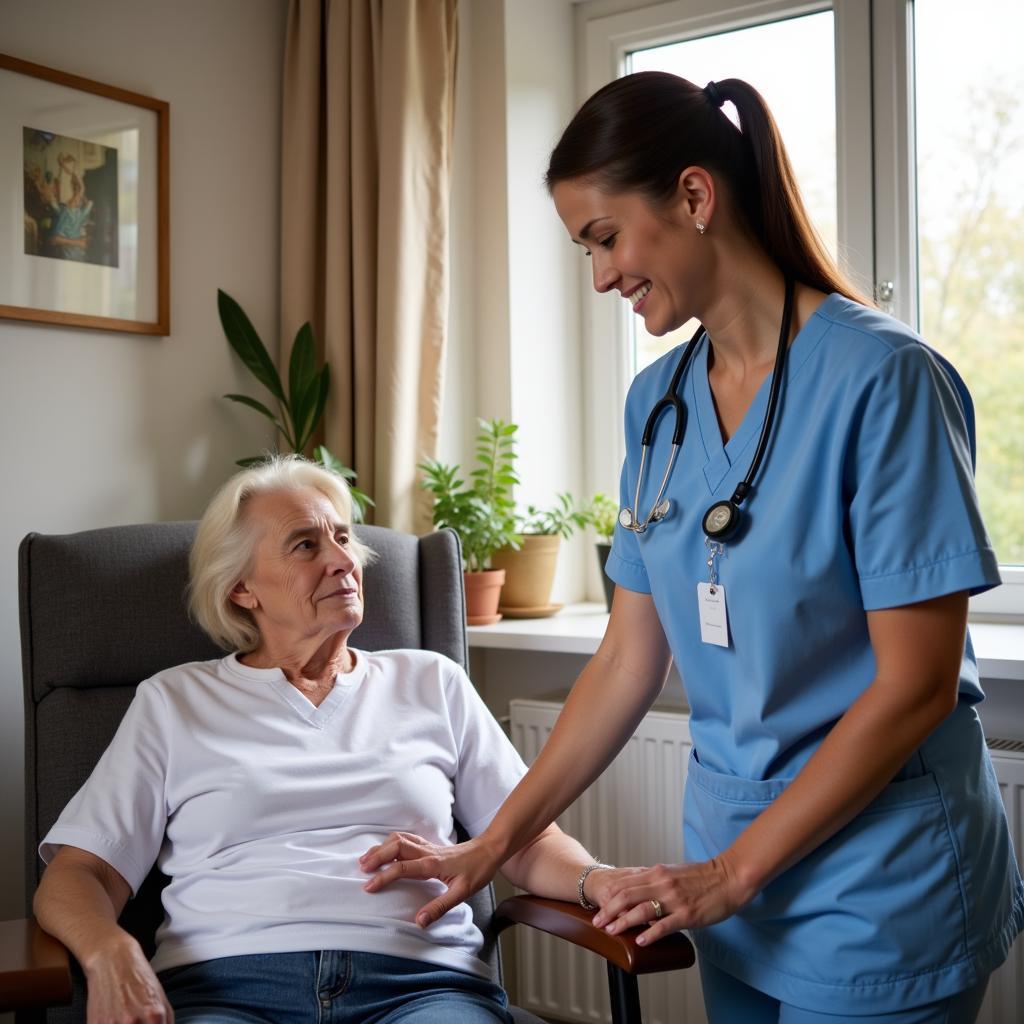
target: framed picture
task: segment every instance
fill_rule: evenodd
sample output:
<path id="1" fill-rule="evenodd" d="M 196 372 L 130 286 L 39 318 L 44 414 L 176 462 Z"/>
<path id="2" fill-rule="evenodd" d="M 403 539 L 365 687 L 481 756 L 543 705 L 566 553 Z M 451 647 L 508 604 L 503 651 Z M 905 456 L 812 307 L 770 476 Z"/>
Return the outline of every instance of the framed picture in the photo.
<path id="1" fill-rule="evenodd" d="M 165 102 L 0 54 L 0 316 L 30 321 L 158 335 L 169 335 L 169 105 Z"/>

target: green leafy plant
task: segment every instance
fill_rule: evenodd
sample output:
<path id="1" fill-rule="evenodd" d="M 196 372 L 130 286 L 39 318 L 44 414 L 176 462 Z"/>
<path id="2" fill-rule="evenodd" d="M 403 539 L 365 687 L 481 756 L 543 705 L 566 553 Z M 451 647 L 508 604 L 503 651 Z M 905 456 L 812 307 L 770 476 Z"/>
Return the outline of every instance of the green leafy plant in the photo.
<path id="1" fill-rule="evenodd" d="M 286 389 L 266 348 L 248 317 L 237 302 L 223 290 L 218 289 L 217 296 L 219 316 L 229 344 L 258 382 L 266 388 L 277 402 L 277 413 L 262 402 L 247 395 L 227 394 L 222 397 L 249 407 L 269 419 L 292 452 L 302 454 L 310 443 L 324 413 L 330 385 L 329 365 L 325 362 L 320 369 L 316 368 L 315 339 L 309 321 L 300 327 L 292 347 Z M 312 450 L 312 460 L 346 479 L 353 501 L 353 518 L 358 522 L 363 521 L 367 507 L 375 504 L 369 496 L 354 486 L 356 473 L 339 460 L 322 444 Z M 266 459 L 265 455 L 237 459 L 237 464 L 244 467 L 257 465 Z"/>
<path id="2" fill-rule="evenodd" d="M 433 494 L 433 523 L 436 528 L 451 527 L 459 534 L 462 544 L 465 567 L 469 573 L 486 569 L 494 552 L 503 547 L 519 548 L 521 539 L 517 532 L 512 489 L 519 481 L 515 471 L 515 425 L 493 419 L 479 421 L 475 452 L 477 465 L 469 475 L 469 481 L 459 478 L 459 465 L 447 465 L 435 460 L 426 460 L 417 467 L 424 473 L 423 487 Z"/>
<path id="3" fill-rule="evenodd" d="M 600 542 L 610 544 L 613 536 L 616 524 L 618 520 L 619 508 L 616 501 L 603 493 L 596 493 L 585 508 L 584 513 L 588 522 L 593 526 Z"/>
<path id="4" fill-rule="evenodd" d="M 567 491 L 556 496 L 555 504 L 549 508 L 539 508 L 533 505 L 528 505 L 525 514 L 520 517 L 518 526 L 521 533 L 528 534 L 558 535 L 568 540 L 576 530 L 584 528 L 589 521 L 585 509 L 577 507 L 575 500 Z"/>

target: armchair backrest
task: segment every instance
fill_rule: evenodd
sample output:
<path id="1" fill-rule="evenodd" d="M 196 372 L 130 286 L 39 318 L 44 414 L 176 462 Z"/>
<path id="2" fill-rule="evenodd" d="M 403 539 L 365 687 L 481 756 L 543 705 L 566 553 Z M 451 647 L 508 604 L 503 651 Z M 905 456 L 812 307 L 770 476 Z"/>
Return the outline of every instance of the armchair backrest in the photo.
<path id="1" fill-rule="evenodd" d="M 27 903 L 43 870 L 36 847 L 67 803 L 84 781 L 115 732 L 139 682 L 162 669 L 189 661 L 220 657 L 224 653 L 188 618 L 185 602 L 188 554 L 196 523 L 179 522 L 107 528 L 66 535 L 28 534 L 19 549 L 19 595 L 25 707 Z M 461 556 L 457 535 L 446 530 L 419 538 L 378 527 L 360 526 L 357 535 L 380 556 L 364 573 L 365 617 L 352 639 L 354 647 L 370 650 L 403 647 L 436 650 L 468 668 Z M 126 910 L 121 922 L 149 948 L 162 912 L 159 900 L 162 877 L 155 871 Z M 494 902 L 486 890 L 474 912 L 488 916 Z M 52 1011 L 49 1020 L 74 1020 L 76 1016 Z"/>

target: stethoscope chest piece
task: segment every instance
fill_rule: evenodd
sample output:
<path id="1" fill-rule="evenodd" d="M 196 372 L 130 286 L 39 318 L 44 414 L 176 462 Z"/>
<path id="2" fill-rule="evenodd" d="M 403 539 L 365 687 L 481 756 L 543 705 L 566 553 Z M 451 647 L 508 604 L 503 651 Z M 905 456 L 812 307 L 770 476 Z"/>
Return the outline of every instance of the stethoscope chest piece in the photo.
<path id="1" fill-rule="evenodd" d="M 646 532 L 647 526 L 652 522 L 659 522 L 667 516 L 671 509 L 671 502 L 665 498 L 652 509 L 646 522 L 641 523 L 636 520 L 633 509 L 626 507 L 622 508 L 618 517 L 618 521 L 623 528 L 639 534 Z"/>
<path id="2" fill-rule="evenodd" d="M 738 529 L 742 516 L 741 508 L 732 500 L 723 500 L 712 505 L 705 514 L 702 521 L 702 525 L 704 532 L 709 539 L 716 541 L 725 541 L 731 538 Z"/>

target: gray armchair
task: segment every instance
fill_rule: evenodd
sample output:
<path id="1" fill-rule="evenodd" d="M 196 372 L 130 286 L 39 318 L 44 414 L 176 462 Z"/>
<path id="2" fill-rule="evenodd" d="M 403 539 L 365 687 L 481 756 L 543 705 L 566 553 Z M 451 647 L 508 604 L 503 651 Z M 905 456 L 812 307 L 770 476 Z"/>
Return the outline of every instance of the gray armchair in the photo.
<path id="1" fill-rule="evenodd" d="M 36 847 L 107 746 L 140 681 L 165 667 L 224 654 L 187 617 L 184 602 L 188 555 L 195 523 L 169 523 L 109 528 L 62 536 L 27 535 L 19 550 L 19 586 L 25 706 L 26 804 L 26 913 L 31 916 L 31 897 L 43 869 Z M 418 538 L 382 528 L 359 527 L 359 536 L 382 557 L 365 575 L 366 615 L 352 639 L 355 646 L 370 650 L 403 647 L 432 649 L 464 666 L 468 665 L 460 552 L 457 536 L 448 530 Z M 474 917 L 488 941 L 483 954 L 502 983 L 496 936 L 502 928 L 519 921 L 561 935 L 608 958 L 615 1020 L 637 1019 L 636 974 L 692 965 L 694 952 L 684 937 L 643 950 L 629 936 L 612 938 L 589 925 L 589 916 L 575 905 L 516 896 L 495 911 L 493 893 L 488 887 L 472 899 Z M 18 1023 L 85 1021 L 84 983 L 65 949 L 28 919 L 0 924 L 0 1010 L 16 1009 Z M 122 914 L 121 923 L 152 953 L 154 932 L 162 916 L 160 893 L 166 879 L 155 869 Z M 517 1022 L 539 1024 L 536 1017 L 515 1008 Z"/>

